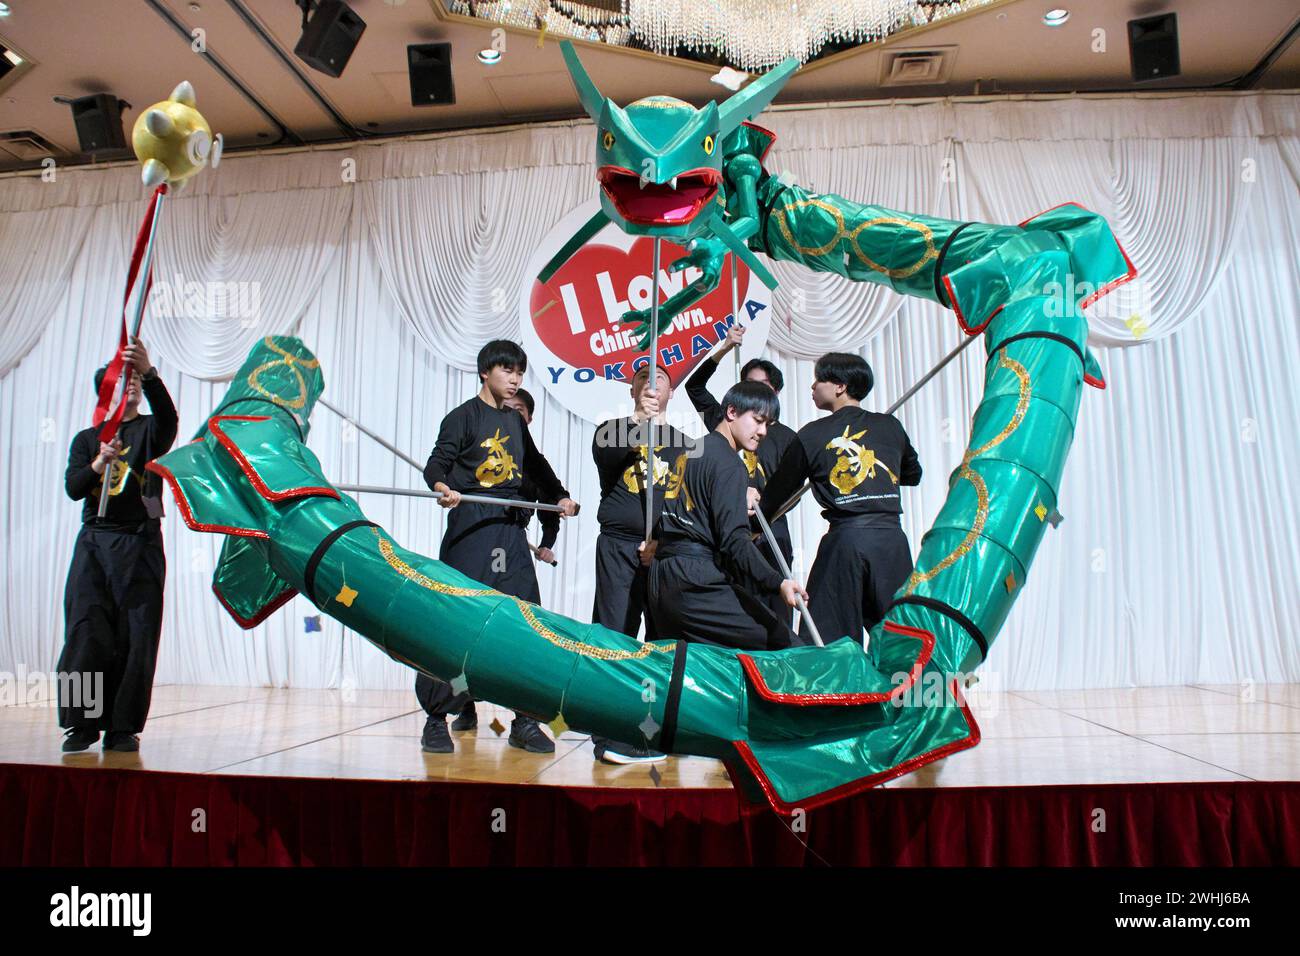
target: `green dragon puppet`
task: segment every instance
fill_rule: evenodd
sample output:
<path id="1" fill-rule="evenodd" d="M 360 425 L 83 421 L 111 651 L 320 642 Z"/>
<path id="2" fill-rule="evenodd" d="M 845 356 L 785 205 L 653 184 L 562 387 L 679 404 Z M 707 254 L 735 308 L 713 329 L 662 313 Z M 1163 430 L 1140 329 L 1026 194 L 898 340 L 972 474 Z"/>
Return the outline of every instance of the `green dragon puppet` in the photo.
<path id="1" fill-rule="evenodd" d="M 603 209 L 568 245 L 569 255 L 609 220 L 630 231 L 696 240 L 690 258 L 704 274 L 663 305 L 664 322 L 716 282 L 726 250 L 741 256 L 769 283 L 755 252 L 936 300 L 954 311 L 963 329 L 986 336 L 985 392 L 973 418 L 971 440 L 911 575 L 864 651 L 858 641 L 825 635 L 829 646 L 748 653 L 669 639 L 645 643 L 493 591 L 434 559 L 406 551 L 327 481 L 306 441 L 312 407 L 324 388 L 318 361 L 296 338 L 268 338 L 255 347 L 222 402 L 194 441 L 148 466 L 165 477 L 190 528 L 226 535 L 212 588 L 240 625 L 252 627 L 299 592 L 402 664 L 466 686 L 477 697 L 588 732 L 724 761 L 740 793 L 784 812 L 815 807 L 979 743 L 979 729 L 961 693 L 964 676 L 984 659 L 1026 577 L 1056 496 L 1085 382 L 1103 385 L 1086 343 L 1084 304 L 1137 274 L 1101 218 L 1074 205 L 1060 206 L 1014 227 L 964 223 L 905 214 L 806 191 L 769 176 L 761 165 L 772 135 L 744 121 L 770 101 L 793 66 L 786 64 L 721 105 L 697 110 L 664 96 L 641 100 L 623 110 L 598 95 L 567 44 L 565 51 L 585 106 L 595 116 Z M 1063 301 L 1061 289 L 1093 289 L 1085 301 Z"/>

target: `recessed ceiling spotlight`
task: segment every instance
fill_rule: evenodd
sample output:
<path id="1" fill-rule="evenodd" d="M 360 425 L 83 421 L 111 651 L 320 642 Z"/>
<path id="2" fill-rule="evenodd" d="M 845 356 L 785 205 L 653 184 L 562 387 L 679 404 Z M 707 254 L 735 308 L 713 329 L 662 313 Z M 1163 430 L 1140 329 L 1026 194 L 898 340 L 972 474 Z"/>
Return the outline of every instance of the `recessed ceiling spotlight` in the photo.
<path id="1" fill-rule="evenodd" d="M 477 55 L 478 60 L 485 65 L 495 65 L 501 60 L 501 51 L 493 49 L 482 49 Z"/>
<path id="2" fill-rule="evenodd" d="M 0 2 L 0 17 L 9 17 L 12 11 L 8 3 Z"/>
<path id="3" fill-rule="evenodd" d="M 1063 25 L 1069 18 L 1070 14 L 1069 11 L 1062 8 L 1054 8 L 1046 13 L 1043 17 L 1043 21 L 1045 25 L 1052 27 Z"/>

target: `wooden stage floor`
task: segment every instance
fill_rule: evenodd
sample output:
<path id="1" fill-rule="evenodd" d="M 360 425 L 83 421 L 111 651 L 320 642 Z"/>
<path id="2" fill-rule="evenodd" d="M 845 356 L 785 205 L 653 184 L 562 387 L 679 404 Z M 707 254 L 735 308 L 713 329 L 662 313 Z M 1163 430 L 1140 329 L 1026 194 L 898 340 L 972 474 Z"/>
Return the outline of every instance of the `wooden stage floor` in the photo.
<path id="1" fill-rule="evenodd" d="M 0 706 L 0 763 L 289 777 L 396 780 L 473 781 L 546 786 L 638 788 L 730 788 L 723 765 L 709 759 L 674 757 L 658 765 L 658 782 L 646 766 L 609 766 L 594 762 L 589 738 L 570 730 L 563 734 L 553 755 L 534 755 L 512 748 L 490 726 L 495 716 L 508 729 L 510 712 L 480 703 L 477 734 L 455 734 L 455 755 L 424 755 L 418 745 L 424 717 L 410 691 L 351 691 L 164 685 L 155 688 L 151 713 L 138 754 L 102 753 L 99 744 L 80 754 L 63 754 L 54 709 L 47 700 Z M 979 745 L 885 785 L 892 788 L 1003 787 L 1072 784 L 1300 780 L 1300 685 L 1257 685 L 1247 700 L 1236 685 L 978 694 L 971 701 L 983 738 Z"/>

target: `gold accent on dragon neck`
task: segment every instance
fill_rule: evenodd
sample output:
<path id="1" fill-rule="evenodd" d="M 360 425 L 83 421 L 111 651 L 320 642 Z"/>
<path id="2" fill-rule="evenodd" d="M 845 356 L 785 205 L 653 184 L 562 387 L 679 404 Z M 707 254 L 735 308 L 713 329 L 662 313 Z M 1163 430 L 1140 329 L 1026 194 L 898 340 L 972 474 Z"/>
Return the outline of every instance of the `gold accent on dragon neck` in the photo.
<path id="1" fill-rule="evenodd" d="M 913 571 L 906 583 L 905 595 L 911 595 L 919 585 L 932 579 L 970 551 L 987 522 L 989 503 L 989 493 L 983 478 L 969 466 L 977 455 L 983 454 L 1007 439 L 1023 421 L 1032 392 L 1032 384 L 1029 374 L 1022 364 L 1009 358 L 1003 349 L 999 359 L 999 367 L 1008 369 L 1017 377 L 1019 385 L 1018 401 L 1011 419 L 998 435 L 978 448 L 966 450 L 957 477 L 969 481 L 975 489 L 977 497 L 977 507 L 975 519 L 970 530 L 957 547 L 932 568 L 925 572 Z"/>
<path id="2" fill-rule="evenodd" d="M 938 252 L 933 242 L 933 234 L 931 229 L 923 224 L 895 217 L 879 217 L 857 225 L 847 236 L 852 252 L 864 265 L 893 279 L 902 279 L 910 277 L 920 270 L 926 263 L 938 257 Z M 900 268 L 891 268 L 875 262 L 862 251 L 858 244 L 858 237 L 861 232 L 872 226 L 885 224 L 894 225 L 916 230 L 922 237 L 926 246 L 925 251 L 918 260 L 909 266 Z"/>
<path id="3" fill-rule="evenodd" d="M 827 255 L 838 247 L 842 239 L 847 240 L 850 251 L 863 265 L 892 279 L 903 279 L 912 276 L 927 263 L 938 258 L 938 251 L 933 243 L 933 231 L 925 224 L 898 217 L 877 217 L 857 224 L 851 231 L 847 230 L 843 210 L 825 199 L 809 198 L 789 203 L 776 210 L 776 223 L 785 241 L 802 255 L 815 257 Z M 878 263 L 868 257 L 858 244 L 858 236 L 869 227 L 891 225 L 914 230 L 919 233 L 925 243 L 925 250 L 917 261 L 908 266 L 895 268 Z M 804 246 L 796 240 L 787 220 L 787 213 L 803 206 L 814 206 L 829 212 L 836 222 L 836 233 L 829 241 L 819 246 Z"/>
<path id="4" fill-rule="evenodd" d="M 593 647 L 560 635 L 545 626 L 535 614 L 535 605 L 513 596 L 488 588 L 465 588 L 438 582 L 415 570 L 397 556 L 393 544 L 372 528 L 378 541 L 378 549 L 385 562 L 398 574 L 421 587 L 436 593 L 457 597 L 505 597 L 513 602 L 533 631 L 558 648 L 587 657 L 609 661 L 642 659 L 654 653 L 672 653 L 675 649 L 675 643 L 654 644 L 645 642 L 635 652 L 608 648 Z"/>
<path id="5" fill-rule="evenodd" d="M 845 233 L 845 224 L 842 210 L 823 199 L 810 198 L 789 203 L 777 210 L 777 225 L 787 243 L 803 255 L 810 256 L 823 256 L 834 250 Z M 800 244 L 795 238 L 786 219 L 787 212 L 805 206 L 815 206 L 823 209 L 830 213 L 836 222 L 836 235 L 828 242 L 818 247 L 807 247 Z"/>

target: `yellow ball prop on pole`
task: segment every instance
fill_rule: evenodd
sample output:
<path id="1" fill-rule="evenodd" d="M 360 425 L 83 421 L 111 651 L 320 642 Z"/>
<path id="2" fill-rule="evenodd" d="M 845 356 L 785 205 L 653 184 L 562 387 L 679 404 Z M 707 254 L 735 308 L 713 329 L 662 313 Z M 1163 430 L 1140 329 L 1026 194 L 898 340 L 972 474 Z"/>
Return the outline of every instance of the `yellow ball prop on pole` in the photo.
<path id="1" fill-rule="evenodd" d="M 182 188 L 192 177 L 206 166 L 218 167 L 223 149 L 223 137 L 219 134 L 214 137 L 207 121 L 197 110 L 194 89 L 188 81 L 181 81 L 167 99 L 151 106 L 138 117 L 132 132 L 133 148 L 142 165 L 142 180 L 145 186 L 155 190 L 137 238 L 128 277 L 117 354 L 107 367 L 98 400 L 94 421 L 103 442 L 111 442 L 124 413 L 126 391 L 132 372 L 123 367 L 123 350 L 138 337 L 149 290 L 153 255 L 165 197 L 169 190 Z M 111 491 L 106 477 L 101 489 L 98 506 L 98 518 L 106 517 Z M 133 289 L 135 294 L 131 320 L 127 321 L 126 308 L 132 301 Z M 105 476 L 113 470 L 105 468 Z"/>
<path id="2" fill-rule="evenodd" d="M 194 89 L 188 81 L 182 81 L 172 92 L 168 99 L 151 106 L 138 117 L 133 127 L 132 142 L 137 157 L 143 165 L 142 180 L 147 187 L 154 187 L 165 183 L 178 188 L 207 165 L 218 167 L 223 149 L 223 138 L 219 133 L 214 137 L 208 123 L 197 109 Z"/>

